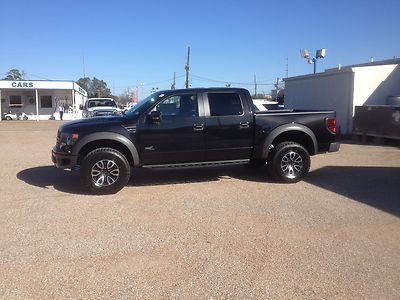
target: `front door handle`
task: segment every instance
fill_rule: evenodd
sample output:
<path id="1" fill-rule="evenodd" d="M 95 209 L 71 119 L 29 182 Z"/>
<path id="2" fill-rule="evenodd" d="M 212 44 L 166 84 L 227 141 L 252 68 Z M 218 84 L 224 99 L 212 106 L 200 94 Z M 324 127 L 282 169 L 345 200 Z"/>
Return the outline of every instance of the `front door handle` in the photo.
<path id="1" fill-rule="evenodd" d="M 204 124 L 194 124 L 193 126 L 193 130 L 196 131 L 203 131 L 204 129 Z"/>
<path id="2" fill-rule="evenodd" d="M 249 122 L 240 122 L 240 128 L 249 128 Z"/>

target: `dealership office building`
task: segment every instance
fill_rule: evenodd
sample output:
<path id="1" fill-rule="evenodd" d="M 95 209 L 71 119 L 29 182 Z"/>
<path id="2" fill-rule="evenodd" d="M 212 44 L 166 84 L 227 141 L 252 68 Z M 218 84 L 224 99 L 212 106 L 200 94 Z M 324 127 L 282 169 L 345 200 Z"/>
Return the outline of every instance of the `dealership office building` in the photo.
<path id="1" fill-rule="evenodd" d="M 0 97 L 1 101 L 0 110 L 0 115 L 10 112 L 14 114 L 20 115 L 24 112 L 28 117 L 28 119 L 37 120 L 59 119 L 58 109 L 59 105 L 64 107 L 64 119 L 74 119 L 82 117 L 79 108 L 80 104 L 84 104 L 87 99 L 87 92 L 73 81 L 62 81 L 20 80 L 15 81 L 9 80 L 0 80 Z"/>

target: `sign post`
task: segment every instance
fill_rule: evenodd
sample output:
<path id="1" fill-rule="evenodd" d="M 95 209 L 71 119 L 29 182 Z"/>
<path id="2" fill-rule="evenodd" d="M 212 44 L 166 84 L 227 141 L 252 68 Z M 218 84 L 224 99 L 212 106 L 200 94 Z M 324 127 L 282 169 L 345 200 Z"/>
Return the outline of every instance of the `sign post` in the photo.
<path id="1" fill-rule="evenodd" d="M 2 106 L 1 108 L 2 104 L 2 100 L 1 89 L 0 90 L 0 123 L 2 119 Z"/>
<path id="2" fill-rule="evenodd" d="M 38 97 L 38 91 L 39 90 L 35 89 L 35 93 L 36 109 L 36 118 L 38 122 L 39 120 L 39 112 Z"/>

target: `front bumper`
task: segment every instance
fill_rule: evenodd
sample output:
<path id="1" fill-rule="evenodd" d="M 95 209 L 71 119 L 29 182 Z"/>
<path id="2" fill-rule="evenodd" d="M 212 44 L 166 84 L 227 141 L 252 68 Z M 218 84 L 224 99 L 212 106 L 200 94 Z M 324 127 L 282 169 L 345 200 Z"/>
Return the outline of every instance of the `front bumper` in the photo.
<path id="1" fill-rule="evenodd" d="M 335 152 L 339 151 L 340 147 L 340 143 L 338 143 L 334 142 L 336 143 L 332 143 L 329 145 L 329 149 L 328 152 Z"/>
<path id="2" fill-rule="evenodd" d="M 76 166 L 78 160 L 78 156 L 73 155 L 63 152 L 58 152 L 55 146 L 52 150 L 51 158 L 53 163 L 54 163 L 57 168 L 68 169 L 70 169 Z"/>

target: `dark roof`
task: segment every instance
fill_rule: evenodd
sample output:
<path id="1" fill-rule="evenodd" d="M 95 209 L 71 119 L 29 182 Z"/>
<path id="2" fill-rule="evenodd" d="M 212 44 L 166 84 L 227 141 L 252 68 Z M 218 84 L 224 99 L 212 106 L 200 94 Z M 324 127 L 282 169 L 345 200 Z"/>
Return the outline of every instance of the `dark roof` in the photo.
<path id="1" fill-rule="evenodd" d="M 203 92 L 208 92 L 212 91 L 217 92 L 229 92 L 242 91 L 246 91 L 248 90 L 241 88 L 229 87 L 214 87 L 210 88 L 193 88 L 183 89 L 165 90 L 161 90 L 156 92 L 159 93 L 164 93 L 168 94 L 173 93 L 192 92 L 196 93 Z"/>

